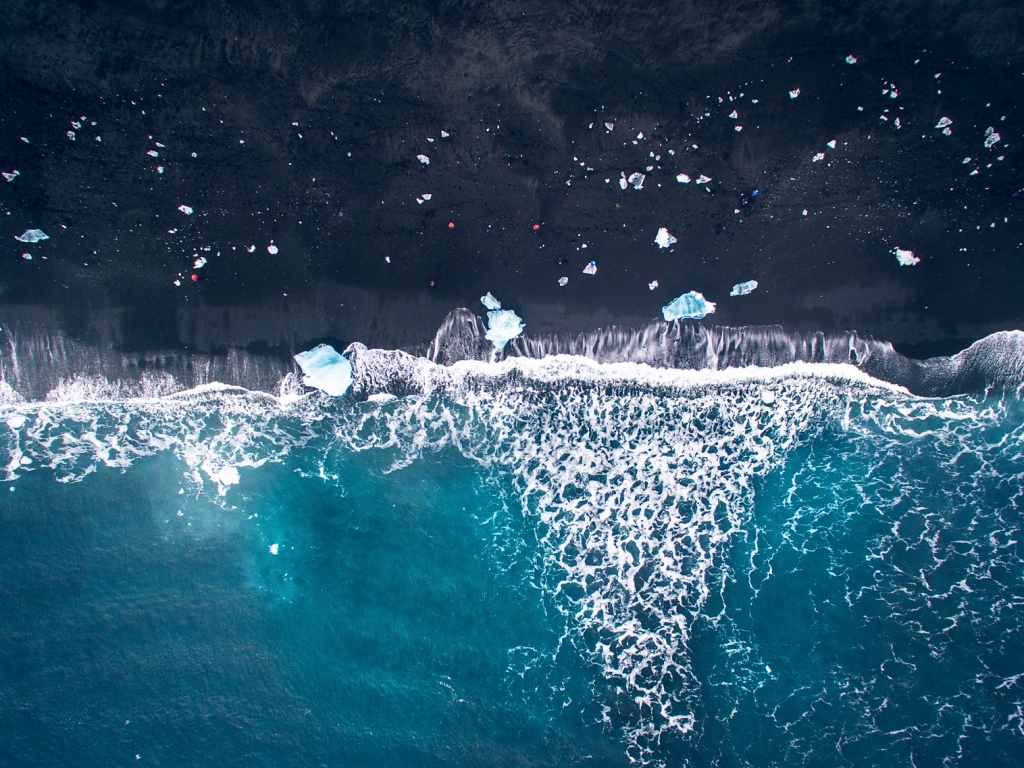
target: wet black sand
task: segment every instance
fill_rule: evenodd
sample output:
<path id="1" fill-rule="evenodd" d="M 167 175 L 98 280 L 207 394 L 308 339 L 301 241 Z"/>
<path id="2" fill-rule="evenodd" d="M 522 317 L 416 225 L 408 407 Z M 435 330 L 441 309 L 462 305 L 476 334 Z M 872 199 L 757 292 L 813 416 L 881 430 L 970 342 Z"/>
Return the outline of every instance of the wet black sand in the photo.
<path id="1" fill-rule="evenodd" d="M 481 309 L 478 296 L 489 290 L 522 315 L 531 334 L 644 323 L 679 293 L 696 289 L 718 304 L 717 325 L 779 324 L 791 330 L 855 331 L 891 341 L 913 357 L 948 354 L 993 331 L 1024 327 L 1024 225 L 1024 135 L 1024 8 L 1017 2 L 727 3 L 356 3 L 252 2 L 5 3 L 0 11 L 0 170 L 21 175 L 0 185 L 0 324 L 34 322 L 59 328 L 72 338 L 126 350 L 173 349 L 206 352 L 235 347 L 286 354 L 319 339 L 399 348 L 425 344 L 452 307 Z M 729 298 L 730 286 L 752 278 L 761 285 L 750 297 Z M 51 239 L 31 246 L 13 240 L 28 228 L 41 228 Z M 922 261 L 911 268 L 897 265 L 893 248 L 912 249 Z M 643 190 L 618 188 L 621 173 L 645 173 Z M 679 238 L 668 251 L 653 245 L 659 226 Z M 985 132 L 991 125 L 1001 141 L 986 149 Z M 948 137 L 935 127 L 942 116 L 953 120 Z M 580 273 L 591 258 L 599 265 L 595 277 Z"/>

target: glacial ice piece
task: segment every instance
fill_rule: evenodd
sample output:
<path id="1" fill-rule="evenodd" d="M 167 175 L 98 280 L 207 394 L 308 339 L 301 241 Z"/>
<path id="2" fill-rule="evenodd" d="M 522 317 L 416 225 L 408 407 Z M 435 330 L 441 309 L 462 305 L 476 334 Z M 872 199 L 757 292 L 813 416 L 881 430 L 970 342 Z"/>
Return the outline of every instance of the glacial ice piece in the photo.
<path id="1" fill-rule="evenodd" d="M 619 184 L 620 188 L 623 190 L 627 189 L 628 183 L 624 171 L 620 175 Z"/>
<path id="2" fill-rule="evenodd" d="M 934 128 L 939 129 L 945 128 L 953 124 L 953 122 L 949 117 L 942 116 Z"/>
<path id="3" fill-rule="evenodd" d="M 422 164 L 426 165 L 430 165 L 430 158 L 423 154 L 417 154 L 417 158 Z"/>
<path id="4" fill-rule="evenodd" d="M 800 88 L 795 88 L 797 89 L 791 90 L 789 92 L 789 97 L 792 99 L 796 99 L 800 94 Z"/>
<path id="5" fill-rule="evenodd" d="M 208 262 L 205 257 L 200 257 L 194 260 L 193 269 L 200 269 L 204 267 Z"/>
<path id="6" fill-rule="evenodd" d="M 187 215 L 193 215 L 193 208 L 189 206 L 185 205 L 179 205 L 178 210 Z"/>
<path id="7" fill-rule="evenodd" d="M 755 280 L 750 280 L 734 285 L 731 290 L 730 296 L 741 296 L 749 294 L 758 287 L 758 282 Z"/>
<path id="8" fill-rule="evenodd" d="M 587 264 L 583 270 L 583 274 L 594 275 L 597 273 L 597 268 L 596 261 L 592 260 Z"/>
<path id="9" fill-rule="evenodd" d="M 567 276 L 564 276 L 559 278 L 558 282 L 559 286 L 564 287 L 568 282 L 569 281 Z"/>
<path id="10" fill-rule="evenodd" d="M 489 292 L 480 299 L 483 305 L 489 310 L 500 310 L 502 306 L 500 301 Z"/>
<path id="11" fill-rule="evenodd" d="M 503 349 L 507 342 L 521 334 L 524 328 L 523 320 L 510 310 L 504 310 L 496 309 L 488 312 L 488 329 L 484 337 L 492 343 L 497 351 Z"/>
<path id="12" fill-rule="evenodd" d="M 712 178 L 705 175 L 706 174 L 701 174 L 696 181 L 696 184 L 702 185 L 707 184 L 712 181 Z"/>
<path id="13" fill-rule="evenodd" d="M 659 285 L 658 280 L 654 280 L 649 283 L 648 282 L 648 287 L 651 291 L 655 290 L 658 286 Z"/>
<path id="14" fill-rule="evenodd" d="M 686 173 L 681 173 L 676 176 L 677 182 L 684 184 L 690 183 L 690 178 Z"/>
<path id="15" fill-rule="evenodd" d="M 672 301 L 661 310 L 665 321 L 670 321 L 678 319 L 701 319 L 715 311 L 715 304 L 707 301 L 700 292 L 691 291 L 680 296 Z"/>
<path id="16" fill-rule="evenodd" d="M 332 396 L 342 396 L 352 384 L 352 367 L 350 361 L 337 352 L 331 345 L 322 344 L 310 350 L 297 354 L 293 357 L 303 372 L 303 384 L 319 389 Z"/>
<path id="17" fill-rule="evenodd" d="M 857 58 L 857 57 L 852 55 L 848 55 L 845 60 L 847 64 L 852 65 L 856 64 L 858 59 Z"/>
<path id="18" fill-rule="evenodd" d="M 897 247 L 892 250 L 900 266 L 912 266 L 917 264 L 922 260 L 918 257 L 916 257 L 913 251 Z"/>
<path id="19" fill-rule="evenodd" d="M 994 130 L 991 126 L 986 129 L 984 143 L 985 147 L 990 149 L 996 144 L 1000 142 L 1001 138 L 1000 134 Z"/>
<path id="20" fill-rule="evenodd" d="M 36 243 L 50 238 L 45 233 L 38 229 L 31 229 L 26 231 L 20 236 L 16 236 L 15 239 L 24 243 Z"/>
<path id="21" fill-rule="evenodd" d="M 677 238 L 670 234 L 666 228 L 662 227 L 658 231 L 654 242 L 661 250 L 669 247 L 673 244 L 677 242 Z"/>
<path id="22" fill-rule="evenodd" d="M 20 176 L 20 172 L 17 170 L 13 170 L 10 172 L 2 172 L 4 179 L 9 182 L 13 182 L 16 177 Z"/>
<path id="23" fill-rule="evenodd" d="M 638 172 L 635 172 L 629 176 L 627 180 L 629 184 L 633 186 L 634 189 L 638 191 L 642 189 L 645 178 L 645 175 Z"/>

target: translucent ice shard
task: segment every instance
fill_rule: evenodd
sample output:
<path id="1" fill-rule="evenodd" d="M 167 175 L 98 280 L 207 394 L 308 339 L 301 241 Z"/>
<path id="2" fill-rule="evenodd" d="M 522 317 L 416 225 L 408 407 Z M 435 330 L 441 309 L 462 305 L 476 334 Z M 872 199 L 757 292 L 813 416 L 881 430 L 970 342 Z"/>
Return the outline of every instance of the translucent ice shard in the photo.
<path id="1" fill-rule="evenodd" d="M 795 88 L 797 89 L 791 90 L 789 92 L 789 96 L 792 100 L 793 99 L 797 98 L 800 94 L 800 88 Z"/>
<path id="2" fill-rule="evenodd" d="M 705 300 L 704 296 L 700 292 L 691 291 L 675 299 L 662 309 L 663 318 L 667 321 L 679 319 L 700 319 L 715 312 L 715 304 Z"/>
<path id="3" fill-rule="evenodd" d="M 847 64 L 852 65 L 857 63 L 857 57 L 856 57 L 852 55 L 848 55 L 845 60 Z"/>
<path id="4" fill-rule="evenodd" d="M 489 310 L 500 310 L 502 305 L 500 301 L 496 299 L 490 291 L 486 295 L 481 297 L 481 303 Z"/>
<path id="5" fill-rule="evenodd" d="M 677 242 L 677 238 L 670 234 L 666 228 L 662 227 L 658 231 L 654 241 L 660 249 L 668 248 L 673 244 Z"/>
<path id="6" fill-rule="evenodd" d="M 900 266 L 912 266 L 917 264 L 920 262 L 920 258 L 915 256 L 914 252 L 911 250 L 902 249 L 897 247 L 893 249 L 893 253 L 896 257 Z"/>
<path id="7" fill-rule="evenodd" d="M 990 126 L 986 129 L 984 142 L 985 148 L 991 148 L 1001 140 L 1001 137 L 999 133 L 995 132 L 994 128 Z"/>
<path id="8" fill-rule="evenodd" d="M 594 275 L 597 273 L 597 268 L 596 261 L 592 261 L 587 264 L 583 270 L 583 274 Z"/>
<path id="9" fill-rule="evenodd" d="M 568 284 L 568 280 L 569 281 L 567 276 L 564 276 L 559 278 L 558 282 L 559 286 L 563 287 Z"/>
<path id="10" fill-rule="evenodd" d="M 484 337 L 492 342 L 496 350 L 503 349 L 507 342 L 521 334 L 524 327 L 522 320 L 512 310 L 499 310 L 488 311 L 488 329 Z"/>
<path id="11" fill-rule="evenodd" d="M 187 215 L 192 215 L 194 210 L 190 206 L 184 205 L 179 205 L 178 210 Z"/>
<path id="12" fill-rule="evenodd" d="M 294 358 L 303 373 L 303 383 L 308 386 L 317 388 L 332 396 L 342 396 L 352 384 L 352 367 L 350 362 L 329 345 L 322 344 L 312 349 L 295 355 Z"/>
<path id="13" fill-rule="evenodd" d="M 684 184 L 690 183 L 690 178 L 686 173 L 681 173 L 676 176 L 677 182 Z"/>
<path id="14" fill-rule="evenodd" d="M 24 243 L 35 243 L 50 238 L 45 233 L 38 229 L 31 229 L 25 231 L 22 235 L 14 237 L 17 240 Z"/>
<path id="15" fill-rule="evenodd" d="M 13 170 L 10 172 L 2 172 L 4 179 L 9 182 L 14 182 L 12 181 L 21 174 L 18 170 Z"/>
<path id="16" fill-rule="evenodd" d="M 944 116 L 938 122 L 935 127 L 937 129 L 942 129 L 952 125 L 953 121 L 949 118 Z"/>
<path id="17" fill-rule="evenodd" d="M 697 178 L 696 183 L 701 185 L 706 184 L 712 181 L 712 178 L 702 174 Z"/>
<path id="18" fill-rule="evenodd" d="M 423 154 L 417 154 L 417 158 L 422 164 L 426 165 L 430 165 L 430 158 Z"/>
<path id="19" fill-rule="evenodd" d="M 758 287 L 758 282 L 755 280 L 750 280 L 734 285 L 731 290 L 730 296 L 741 296 L 749 294 Z"/>
<path id="20" fill-rule="evenodd" d="M 645 177 L 646 175 L 636 172 L 629 176 L 627 180 L 630 185 L 632 185 L 635 190 L 642 190 Z"/>

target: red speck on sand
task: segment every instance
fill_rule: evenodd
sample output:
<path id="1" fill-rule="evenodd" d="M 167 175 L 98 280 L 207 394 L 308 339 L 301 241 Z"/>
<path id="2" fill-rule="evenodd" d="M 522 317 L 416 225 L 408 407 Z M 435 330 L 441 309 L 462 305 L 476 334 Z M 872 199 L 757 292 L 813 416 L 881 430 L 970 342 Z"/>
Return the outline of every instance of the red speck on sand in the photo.
<path id="1" fill-rule="evenodd" d="M 191 279 L 193 282 L 197 282 L 198 280 L 198 276 L 197 274 L 193 274 L 191 275 Z"/>
<path id="2" fill-rule="evenodd" d="M 536 232 L 540 230 L 540 224 L 534 224 L 532 228 Z"/>
<path id="3" fill-rule="evenodd" d="M 455 227 L 455 223 L 453 222 L 449 222 L 448 224 L 448 228 L 450 229 L 454 229 Z"/>

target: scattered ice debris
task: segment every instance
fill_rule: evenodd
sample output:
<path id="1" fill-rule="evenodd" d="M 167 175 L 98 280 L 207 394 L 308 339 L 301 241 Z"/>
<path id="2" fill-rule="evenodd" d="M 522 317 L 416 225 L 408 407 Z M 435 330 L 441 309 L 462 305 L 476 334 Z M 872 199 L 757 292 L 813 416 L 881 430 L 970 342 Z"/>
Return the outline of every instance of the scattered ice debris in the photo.
<path id="1" fill-rule="evenodd" d="M 791 99 L 793 99 L 797 98 L 800 94 L 800 88 L 795 88 L 797 89 L 791 90 L 788 92 Z"/>
<path id="2" fill-rule="evenodd" d="M 707 184 L 712 181 L 712 178 L 702 174 L 696 179 L 696 184 L 701 185 Z"/>
<path id="3" fill-rule="evenodd" d="M 984 143 L 985 147 L 990 149 L 1001 140 L 1000 134 L 994 130 L 991 126 L 986 129 Z"/>
<path id="4" fill-rule="evenodd" d="M 428 136 L 427 141 L 430 143 L 434 143 L 436 139 L 429 137 Z"/>
<path id="5" fill-rule="evenodd" d="M 584 274 L 593 275 L 597 274 L 597 268 L 596 261 L 592 260 L 584 267 L 583 272 Z"/>
<path id="6" fill-rule="evenodd" d="M 559 278 L 558 282 L 559 286 L 563 287 L 567 284 L 569 280 L 567 276 L 564 276 Z"/>
<path id="7" fill-rule="evenodd" d="M 155 158 L 159 157 L 159 153 L 155 150 L 148 150 L 146 154 L 151 157 Z"/>
<path id="8" fill-rule="evenodd" d="M 677 242 L 677 238 L 670 234 L 666 228 L 662 227 L 658 231 L 654 241 L 661 250 L 669 247 L 673 244 Z"/>
<path id="9" fill-rule="evenodd" d="M 915 256 L 914 251 L 903 249 L 897 247 L 893 249 L 894 256 L 895 255 L 900 266 L 912 266 L 917 264 L 920 262 L 920 258 Z"/>
<path id="10" fill-rule="evenodd" d="M 30 229 L 25 231 L 22 235 L 14 237 L 17 240 L 24 243 L 34 243 L 49 239 L 48 235 L 38 229 Z"/>
<path id="11" fill-rule="evenodd" d="M 9 182 L 13 182 L 16 177 L 20 176 L 20 172 L 16 170 L 12 170 L 11 172 L 2 172 L 4 179 Z"/>
<path id="12" fill-rule="evenodd" d="M 856 64 L 857 62 L 857 57 L 856 57 L 852 55 L 848 55 L 845 60 L 847 64 L 852 65 Z"/>
<path id="13" fill-rule="evenodd" d="M 417 154 L 417 158 L 422 164 L 426 165 L 430 165 L 430 158 L 423 154 Z"/>
<path id="14" fill-rule="evenodd" d="M 681 173 L 676 176 L 677 182 L 684 184 L 688 184 L 691 180 L 689 176 L 685 173 Z"/>
<path id="15" fill-rule="evenodd" d="M 269 546 L 269 551 L 271 555 L 278 555 L 279 551 L 279 543 L 274 543 Z"/>
<path id="16" fill-rule="evenodd" d="M 275 256 L 279 252 L 279 248 L 275 244 L 271 243 L 267 248 L 268 253 Z"/>
<path id="17" fill-rule="evenodd" d="M 653 291 L 657 288 L 659 284 L 657 280 L 652 280 L 648 285 L 649 290 Z"/>
<path id="18" fill-rule="evenodd" d="M 30 261 L 31 261 L 33 257 L 30 253 L 22 253 L 21 255 L 23 259 Z"/>
<path id="19" fill-rule="evenodd" d="M 608 132 L 611 132 L 614 128 L 614 123 L 612 122 L 606 122 L 605 121 L 604 126 Z"/>
<path id="20" fill-rule="evenodd" d="M 901 121 L 899 117 L 896 117 L 894 121 L 895 126 L 897 129 L 901 129 Z"/>
<path id="21" fill-rule="evenodd" d="M 179 205 L 178 210 L 187 215 L 192 215 L 194 211 L 192 207 L 185 205 Z"/>
<path id="22" fill-rule="evenodd" d="M 630 185 L 632 185 L 635 190 L 642 190 L 645 177 L 646 175 L 636 172 L 629 176 L 627 180 Z"/>
<path id="23" fill-rule="evenodd" d="M 972 158 L 968 156 L 967 158 L 966 156 L 962 162 L 962 164 L 964 164 L 965 165 L 970 163 Z"/>
<path id="24" fill-rule="evenodd" d="M 502 305 L 500 301 L 496 299 L 490 291 L 486 295 L 481 297 L 481 303 L 489 310 L 500 310 Z"/>
<path id="25" fill-rule="evenodd" d="M 661 309 L 665 322 L 679 319 L 700 319 L 715 312 L 715 304 L 707 301 L 700 292 L 691 291 L 675 299 Z"/>
<path id="26" fill-rule="evenodd" d="M 827 143 L 828 148 L 835 149 L 837 144 L 836 140 L 832 140 Z"/>
<path id="27" fill-rule="evenodd" d="M 737 119 L 739 115 L 738 116 L 738 111 L 734 110 L 732 110 L 734 111 L 727 116 L 732 119 Z"/>
<path id="28" fill-rule="evenodd" d="M 200 257 L 194 260 L 193 269 L 200 269 L 204 267 L 208 262 L 205 257 Z"/>
<path id="29" fill-rule="evenodd" d="M 332 396 L 342 396 L 352 384 L 352 367 L 350 361 L 337 352 L 331 345 L 322 344 L 310 350 L 296 354 L 294 358 L 303 373 L 303 384 L 319 389 Z"/>
<path id="30" fill-rule="evenodd" d="M 758 286 L 758 282 L 755 280 L 751 280 L 736 284 L 731 288 L 730 296 L 742 296 L 747 295 L 754 291 Z"/>
<path id="31" fill-rule="evenodd" d="M 450 133 L 444 130 L 443 129 L 440 133 L 440 134 L 442 138 L 448 138 L 450 137 Z"/>

